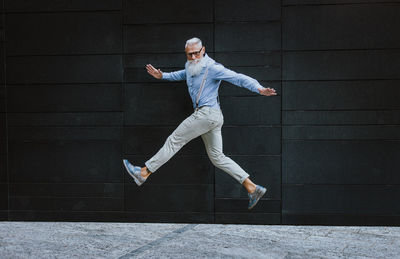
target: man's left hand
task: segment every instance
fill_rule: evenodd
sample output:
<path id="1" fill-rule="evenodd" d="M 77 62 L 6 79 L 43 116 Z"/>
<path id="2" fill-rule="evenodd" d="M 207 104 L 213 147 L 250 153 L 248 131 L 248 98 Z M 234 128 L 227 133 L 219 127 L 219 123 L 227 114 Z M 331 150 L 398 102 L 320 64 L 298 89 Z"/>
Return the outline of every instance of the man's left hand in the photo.
<path id="1" fill-rule="evenodd" d="M 259 89 L 259 91 L 261 95 L 270 96 L 277 95 L 277 93 L 276 93 L 274 88 L 272 88 L 266 87 L 268 88 Z"/>

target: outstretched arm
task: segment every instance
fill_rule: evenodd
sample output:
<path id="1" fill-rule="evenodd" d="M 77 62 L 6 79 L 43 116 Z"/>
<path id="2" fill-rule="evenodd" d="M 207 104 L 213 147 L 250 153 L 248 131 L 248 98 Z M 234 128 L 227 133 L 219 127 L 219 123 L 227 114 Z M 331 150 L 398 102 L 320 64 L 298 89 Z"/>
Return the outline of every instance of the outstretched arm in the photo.
<path id="1" fill-rule="evenodd" d="M 220 64 L 219 64 L 215 66 L 215 79 L 219 80 L 223 80 L 231 83 L 240 87 L 243 87 L 248 89 L 251 91 L 267 96 L 277 95 L 274 88 L 264 87 L 255 79 L 248 76 L 240 73 L 236 73 L 236 72 L 227 68 Z"/>
<path id="2" fill-rule="evenodd" d="M 185 80 L 186 78 L 186 72 L 184 69 L 182 70 L 172 72 L 168 73 L 167 72 L 163 72 L 159 69 L 154 68 L 151 64 L 147 64 L 146 67 L 148 73 L 157 79 L 163 79 L 171 81 L 178 81 Z"/>

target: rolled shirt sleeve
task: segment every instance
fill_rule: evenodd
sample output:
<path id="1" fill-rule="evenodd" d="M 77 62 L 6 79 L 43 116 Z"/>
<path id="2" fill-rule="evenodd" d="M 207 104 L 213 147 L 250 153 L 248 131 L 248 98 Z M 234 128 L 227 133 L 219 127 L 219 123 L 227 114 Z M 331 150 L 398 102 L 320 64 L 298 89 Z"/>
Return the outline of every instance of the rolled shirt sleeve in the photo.
<path id="1" fill-rule="evenodd" d="M 246 88 L 251 91 L 260 94 L 259 89 L 263 89 L 264 87 L 255 79 L 243 74 L 234 71 L 224 67 L 222 64 L 217 63 L 213 67 L 214 77 L 215 78 L 213 79 L 226 81 L 240 87 Z"/>
<path id="2" fill-rule="evenodd" d="M 185 69 L 181 70 L 172 72 L 162 72 L 162 79 L 164 79 L 170 81 L 181 81 L 186 79 L 186 73 Z"/>

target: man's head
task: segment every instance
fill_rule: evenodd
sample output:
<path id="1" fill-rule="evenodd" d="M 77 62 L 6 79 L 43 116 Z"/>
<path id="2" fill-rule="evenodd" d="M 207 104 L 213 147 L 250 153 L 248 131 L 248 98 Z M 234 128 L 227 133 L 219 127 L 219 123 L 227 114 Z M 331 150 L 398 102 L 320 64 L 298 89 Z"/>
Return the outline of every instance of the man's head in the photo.
<path id="1" fill-rule="evenodd" d="M 198 75 L 201 71 L 205 61 L 203 58 L 205 52 L 205 48 L 202 44 L 202 41 L 198 38 L 195 37 L 186 41 L 185 48 L 185 52 L 187 57 L 187 61 L 185 66 L 190 76 L 194 76 Z"/>
<path id="2" fill-rule="evenodd" d="M 201 60 L 205 52 L 205 46 L 202 45 L 202 41 L 198 38 L 194 37 L 186 41 L 185 47 L 185 51 L 187 58 L 187 60 L 195 60 L 196 63 L 196 60 Z"/>

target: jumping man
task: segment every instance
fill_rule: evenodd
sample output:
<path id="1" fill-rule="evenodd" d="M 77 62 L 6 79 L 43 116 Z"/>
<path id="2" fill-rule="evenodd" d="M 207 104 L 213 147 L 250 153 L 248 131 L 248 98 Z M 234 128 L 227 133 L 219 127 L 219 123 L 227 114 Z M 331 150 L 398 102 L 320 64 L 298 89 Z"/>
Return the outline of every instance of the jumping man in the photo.
<path id="1" fill-rule="evenodd" d="M 248 209 L 252 209 L 265 193 L 267 189 L 259 185 L 254 184 L 250 179 L 248 174 L 235 162 L 230 158 L 224 155 L 222 148 L 222 140 L 221 129 L 224 121 L 223 116 L 218 99 L 218 90 L 222 79 L 226 81 L 259 94 L 267 96 L 271 96 L 276 95 L 275 89 L 262 87 L 258 81 L 246 75 L 238 73 L 226 68 L 208 56 L 205 52 L 205 48 L 199 38 L 193 38 L 186 41 L 185 50 L 187 61 L 184 69 L 178 71 L 167 73 L 155 68 L 150 64 L 146 65 L 147 72 L 155 78 L 173 81 L 187 80 L 188 90 L 193 103 L 194 112 L 179 125 L 166 140 L 164 145 L 153 157 L 146 161 L 144 167 L 134 166 L 127 159 L 123 159 L 123 164 L 130 175 L 139 186 L 145 182 L 149 176 L 157 170 L 182 148 L 186 143 L 199 136 L 202 138 L 209 158 L 214 165 L 230 175 L 248 190 L 249 204 Z"/>

